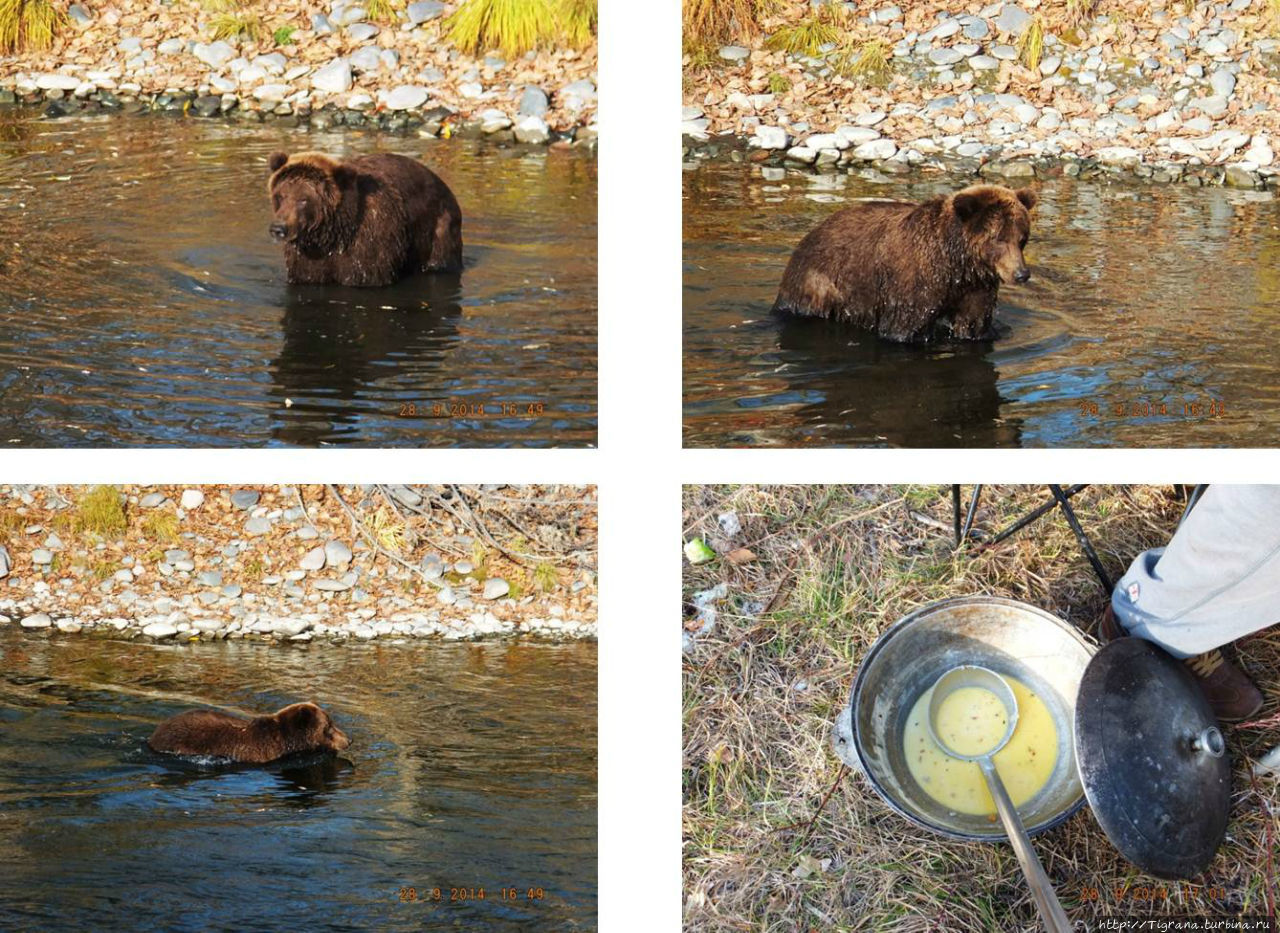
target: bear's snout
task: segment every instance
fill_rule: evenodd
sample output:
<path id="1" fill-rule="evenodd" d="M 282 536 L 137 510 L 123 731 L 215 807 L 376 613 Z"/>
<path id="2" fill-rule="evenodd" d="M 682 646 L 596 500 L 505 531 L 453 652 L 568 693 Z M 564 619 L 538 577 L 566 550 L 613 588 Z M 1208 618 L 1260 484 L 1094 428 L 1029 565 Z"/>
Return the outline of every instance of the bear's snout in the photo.
<path id="1" fill-rule="evenodd" d="M 332 728 L 332 742 L 334 750 L 345 750 L 350 744 L 349 737 L 343 732 L 335 726 Z"/>
<path id="2" fill-rule="evenodd" d="M 288 235 L 288 228 L 286 224 L 277 221 L 272 223 L 269 227 L 269 233 L 274 240 L 281 241 L 286 240 Z"/>
<path id="3" fill-rule="evenodd" d="M 1024 266 L 1014 274 L 1014 282 L 1020 284 L 1027 282 L 1031 277 L 1030 269 Z"/>

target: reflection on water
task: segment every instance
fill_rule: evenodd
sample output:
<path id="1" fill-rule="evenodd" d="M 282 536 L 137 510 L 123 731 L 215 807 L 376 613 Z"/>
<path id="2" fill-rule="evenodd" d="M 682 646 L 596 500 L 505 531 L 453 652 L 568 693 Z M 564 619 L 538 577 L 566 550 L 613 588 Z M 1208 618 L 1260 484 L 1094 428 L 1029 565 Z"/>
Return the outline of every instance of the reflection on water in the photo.
<path id="1" fill-rule="evenodd" d="M 437 141 L 353 132 L 313 133 L 287 128 L 115 116 L 39 121 L 28 111 L 0 110 L 0 438 L 9 444 L 238 446 L 269 444 L 585 446 L 596 441 L 596 163 L 582 151 L 501 149 L 481 141 Z M 319 149 L 341 155 L 385 149 L 420 157 L 447 180 L 464 207 L 465 267 L 462 276 L 415 276 L 386 289 L 291 287 L 285 284 L 281 251 L 267 236 L 266 157 L 273 150 Z M 433 417 L 452 403 L 461 416 Z"/>
<path id="2" fill-rule="evenodd" d="M 1017 446 L 1273 446 L 1280 414 L 1280 230 L 1271 193 L 1052 179 L 1035 183 L 1041 197 L 1027 254 L 1034 276 L 1028 286 L 1002 287 L 997 340 L 961 345 L 898 348 L 850 327 L 775 318 L 769 313 L 786 261 L 801 237 L 830 213 L 860 196 L 922 199 L 962 187 L 967 179 L 830 175 L 789 172 L 782 181 L 766 181 L 755 166 L 713 161 L 687 167 L 684 178 L 684 353 L 685 443 L 690 446 L 766 445 Z"/>
<path id="3" fill-rule="evenodd" d="M 85 638 L 42 638 L 0 625 L 0 929 L 414 930 L 435 927 L 511 930 L 593 929 L 596 921 L 596 645 L 441 644 L 314 646 L 291 650 L 241 643 L 163 646 Z M 337 758 L 315 757 L 258 767 L 204 765 L 148 751 L 144 740 L 162 719 L 199 704 L 245 712 L 273 710 L 301 698 L 321 702 L 353 741 Z M 486 897 L 449 903 L 449 888 L 481 888 Z M 411 886 L 420 900 L 401 901 L 401 889 Z M 520 898 L 503 900 L 502 888 L 517 888 Z M 541 887 L 542 900 L 525 899 L 528 889 Z M 428 900 L 434 887 L 442 888 L 443 902 Z"/>

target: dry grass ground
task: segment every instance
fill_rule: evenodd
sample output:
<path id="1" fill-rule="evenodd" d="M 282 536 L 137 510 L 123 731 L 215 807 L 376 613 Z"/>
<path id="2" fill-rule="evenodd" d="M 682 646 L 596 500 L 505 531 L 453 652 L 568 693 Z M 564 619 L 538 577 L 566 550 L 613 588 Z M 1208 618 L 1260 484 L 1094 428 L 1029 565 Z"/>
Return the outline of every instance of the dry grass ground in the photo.
<path id="1" fill-rule="evenodd" d="M 881 632 L 912 609 L 943 598 L 971 594 L 1003 595 L 1041 606 L 1094 635 L 1106 597 L 1060 512 L 1055 512 L 996 548 L 976 554 L 953 551 L 949 487 L 686 487 L 683 498 L 685 538 L 703 536 L 720 555 L 745 545 L 756 559 L 737 565 L 724 558 L 684 569 L 684 599 L 726 581 L 716 623 L 684 656 L 683 739 L 683 832 L 684 922 L 688 930 L 769 930 L 1000 931 L 1041 929 L 1010 846 L 958 843 L 923 832 L 889 810 L 860 776 L 843 770 L 829 743 L 831 726 L 847 699 L 859 661 Z M 1249 778 L 1248 760 L 1280 742 L 1280 720 L 1226 729 L 1228 746 L 1235 763 L 1233 804 L 1227 839 L 1209 870 L 1192 884 L 1180 887 L 1143 874 L 1119 856 L 1086 808 L 1060 827 L 1036 837 L 1035 847 L 1071 919 L 1093 925 L 1103 918 L 1135 915 L 1266 914 L 1276 891 L 1273 871 L 1280 781 Z M 1181 490 L 1168 487 L 1094 487 L 1072 501 L 1108 572 L 1118 578 L 1138 551 L 1167 542 L 1184 508 Z M 1238 642 L 1239 662 L 1267 694 L 1259 720 L 1275 718 L 1280 705 L 1280 635 L 1273 628 Z M 975 527 L 990 534 L 1049 497 L 1044 487 L 986 487 Z M 718 515 L 735 511 L 743 529 L 729 540 L 719 531 Z"/>

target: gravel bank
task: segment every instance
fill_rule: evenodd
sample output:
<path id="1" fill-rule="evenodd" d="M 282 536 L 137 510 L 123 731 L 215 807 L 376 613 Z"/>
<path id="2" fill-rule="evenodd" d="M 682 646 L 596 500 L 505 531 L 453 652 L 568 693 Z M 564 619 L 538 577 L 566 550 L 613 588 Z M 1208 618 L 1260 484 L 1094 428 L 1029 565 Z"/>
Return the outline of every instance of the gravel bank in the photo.
<path id="1" fill-rule="evenodd" d="M 569 551 L 554 571 L 535 575 L 467 535 L 414 487 L 390 487 L 404 509 L 427 509 L 429 519 L 413 524 L 400 550 L 407 566 L 380 553 L 359 534 L 333 494 L 319 487 L 122 487 L 127 528 L 100 533 L 84 529 L 84 487 L 0 486 L 0 622 L 39 632 L 84 633 L 162 641 L 253 639 L 276 642 L 435 637 L 451 640 L 511 636 L 571 639 L 596 637 L 596 602 L 593 530 L 589 554 Z M 371 535 L 395 533 L 397 512 L 379 501 L 385 492 L 367 487 L 338 487 Z M 508 487 L 474 492 L 517 500 L 594 500 L 594 489 L 551 487 Z M 539 540 L 563 546 L 568 530 L 539 525 Z"/>
<path id="2" fill-rule="evenodd" d="M 839 65 L 842 49 L 834 42 L 816 57 L 768 50 L 768 35 L 796 21 L 809 4 L 788 4 L 785 16 L 769 21 L 753 45 L 720 48 L 716 66 L 689 69 L 682 117 L 686 158 L 726 157 L 818 171 L 865 170 L 896 174 L 929 169 L 1018 180 L 1053 175 L 1123 175 L 1164 182 L 1274 189 L 1280 182 L 1273 141 L 1280 135 L 1280 114 L 1275 105 L 1275 80 L 1280 64 L 1276 17 L 1259 0 L 1234 0 L 1224 3 L 1127 5 L 1073 27 L 1055 18 L 1061 11 L 1034 2 L 968 5 L 942 12 L 928 4 L 889 5 L 858 13 L 850 3 L 844 29 L 857 49 L 873 39 L 883 42 L 888 68 L 879 82 L 842 75 Z M 1032 69 L 1020 44 L 1032 27 L 1043 30 L 1043 52 Z"/>
<path id="3" fill-rule="evenodd" d="M 414 1 L 396 12 L 394 22 L 370 23 L 366 9 L 354 3 L 307 4 L 294 0 L 273 4 L 262 17 L 261 38 L 213 39 L 212 15 L 193 0 L 177 0 L 137 12 L 130 3 L 72 4 L 71 25 L 50 51 L 0 59 L 0 105 L 36 105 L 49 117 L 108 112 L 156 112 L 251 122 L 278 120 L 290 125 L 371 127 L 436 136 L 462 132 L 528 144 L 595 145 L 596 135 L 596 48 L 540 50 L 508 62 L 494 53 L 478 58 L 463 54 L 442 37 L 442 22 L 456 4 Z M 277 46 L 272 36 L 278 29 L 291 29 L 286 42 Z"/>

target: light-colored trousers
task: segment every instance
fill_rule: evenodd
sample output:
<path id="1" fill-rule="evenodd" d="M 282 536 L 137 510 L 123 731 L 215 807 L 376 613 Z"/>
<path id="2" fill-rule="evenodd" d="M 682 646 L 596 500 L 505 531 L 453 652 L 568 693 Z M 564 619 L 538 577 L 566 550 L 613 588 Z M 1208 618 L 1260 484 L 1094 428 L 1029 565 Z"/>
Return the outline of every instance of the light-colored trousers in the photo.
<path id="1" fill-rule="evenodd" d="M 1280 622 L 1280 485 L 1211 485 L 1176 531 L 1167 547 L 1148 550 L 1137 557 L 1112 593 L 1112 607 L 1119 623 L 1130 634 L 1155 642 L 1179 658 L 1194 656 Z"/>

